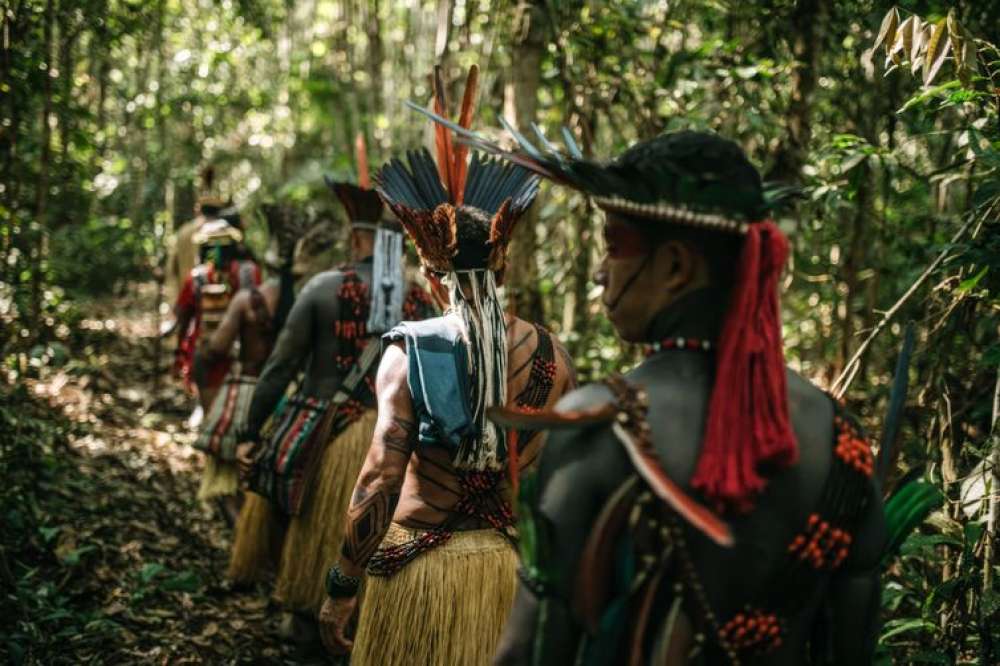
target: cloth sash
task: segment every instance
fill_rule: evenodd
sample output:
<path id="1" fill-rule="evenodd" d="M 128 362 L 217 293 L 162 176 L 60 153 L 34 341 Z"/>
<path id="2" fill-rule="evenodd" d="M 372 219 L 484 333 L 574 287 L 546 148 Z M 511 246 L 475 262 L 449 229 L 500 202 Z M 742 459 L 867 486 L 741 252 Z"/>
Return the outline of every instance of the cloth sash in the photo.
<path id="1" fill-rule="evenodd" d="M 255 459 L 249 482 L 249 489 L 271 500 L 287 515 L 299 515 L 309 483 L 309 472 L 315 467 L 311 463 L 316 459 L 329 437 L 332 413 L 329 400 L 298 394 L 283 398 L 261 431 L 262 444 Z"/>
<path id="2" fill-rule="evenodd" d="M 385 344 L 401 340 L 405 342 L 408 361 L 408 384 L 418 425 L 418 444 L 444 446 L 454 457 L 464 439 L 479 436 L 468 402 L 469 390 L 469 373 L 466 347 L 457 328 L 448 324 L 443 317 L 416 322 L 402 322 L 382 337 Z"/>

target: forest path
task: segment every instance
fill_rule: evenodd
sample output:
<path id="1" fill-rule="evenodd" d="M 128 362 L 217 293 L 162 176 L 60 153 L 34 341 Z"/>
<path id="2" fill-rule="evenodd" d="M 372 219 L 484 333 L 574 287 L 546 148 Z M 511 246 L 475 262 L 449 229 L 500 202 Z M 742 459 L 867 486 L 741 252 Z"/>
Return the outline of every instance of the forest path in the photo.
<path id="1" fill-rule="evenodd" d="M 0 655 L 6 652 L 13 663 L 218 664 L 245 663 L 298 664 L 323 663 L 322 656 L 298 654 L 275 637 L 279 613 L 267 599 L 268 586 L 242 591 L 232 590 L 224 577 L 232 534 L 216 511 L 196 501 L 201 455 L 190 446 L 194 435 L 183 424 L 194 402 L 165 374 L 154 385 L 152 365 L 156 330 L 152 286 L 144 285 L 131 297 L 89 305 L 80 337 L 86 344 L 70 351 L 68 363 L 25 382 L 28 394 L 20 411 L 35 409 L 38 421 L 59 422 L 49 464 L 28 485 L 26 507 L 18 518 L 29 526 L 19 546 L 0 549 L 4 566 L 18 582 L 14 609 L 21 619 L 12 630 L 0 623 Z M 160 367 L 167 367 L 171 342 L 164 341 Z"/>

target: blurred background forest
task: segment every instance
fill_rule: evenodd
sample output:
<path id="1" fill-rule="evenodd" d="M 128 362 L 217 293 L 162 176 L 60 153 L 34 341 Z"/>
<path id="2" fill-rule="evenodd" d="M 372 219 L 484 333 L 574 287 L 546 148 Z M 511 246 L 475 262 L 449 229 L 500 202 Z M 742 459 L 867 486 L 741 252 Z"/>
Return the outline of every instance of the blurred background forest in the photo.
<path id="1" fill-rule="evenodd" d="M 250 222 L 251 240 L 261 246 L 266 231 L 253 212 L 266 200 L 291 200 L 341 216 L 321 181 L 324 173 L 354 176 L 353 136 L 364 132 L 373 164 L 424 141 L 427 122 L 404 108 L 404 100 L 428 101 L 431 66 L 441 61 L 452 83 L 475 61 L 483 69 L 477 127 L 496 128 L 501 113 L 522 129 L 534 120 L 551 136 L 565 124 L 593 157 L 613 156 L 636 140 L 680 128 L 712 129 L 741 143 L 768 179 L 799 185 L 805 196 L 780 221 L 795 249 L 785 284 L 784 330 L 789 363 L 825 388 L 844 389 L 848 405 L 878 434 L 904 329 L 912 321 L 916 335 L 898 469 L 891 478 L 923 473 L 948 499 L 887 567 L 881 652 L 884 663 L 1000 664 L 1000 585 L 994 580 L 997 501 L 988 496 L 1000 452 L 995 424 L 1000 406 L 1000 174 L 1000 3 L 979 0 L 901 2 L 897 14 L 882 0 L 519 0 L 4 0 L 0 33 L 0 387 L 0 418 L 13 418 L 16 384 L 79 356 L 86 337 L 80 323 L 94 300 L 127 293 L 161 274 L 167 236 L 193 213 L 200 169 L 214 164 L 220 194 L 234 199 Z M 591 277 L 600 250 L 599 215 L 582 196 L 544 186 L 531 221 L 518 230 L 509 295 L 523 317 L 540 319 L 560 334 L 586 380 L 635 361 L 637 350 L 621 347 L 601 314 Z M 21 443 L 2 435 L 0 471 L 12 475 Z M 6 534 L 5 552 L 17 554 L 35 534 Z M 13 556 L 0 569 L 12 582 L 20 576 Z M 32 632 L 27 620 L 6 628 L 8 636 Z"/>

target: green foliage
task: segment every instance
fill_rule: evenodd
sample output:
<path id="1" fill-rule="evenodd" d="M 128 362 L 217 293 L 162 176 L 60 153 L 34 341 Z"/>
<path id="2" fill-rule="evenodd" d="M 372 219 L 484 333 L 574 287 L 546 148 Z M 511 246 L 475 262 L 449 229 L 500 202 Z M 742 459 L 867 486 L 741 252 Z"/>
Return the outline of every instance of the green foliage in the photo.
<path id="1" fill-rule="evenodd" d="M 999 591 L 983 585 L 986 560 L 983 511 L 967 515 L 957 509 L 960 484 L 996 447 L 990 401 L 1000 363 L 1000 233 L 999 4 L 972 0 L 909 2 L 896 9 L 883 0 L 780 0 L 764 3 L 725 3 L 714 0 L 513 3 L 473 0 L 451 2 L 441 23 L 436 1 L 391 2 L 156 0 L 24 0 L 4 9 L 0 83 L 0 355 L 7 378 L 20 378 L 60 359 L 77 342 L 81 293 L 103 293 L 152 274 L 165 252 L 165 237 L 192 213 L 200 169 L 211 163 L 219 174 L 215 190 L 250 210 L 265 199 L 292 199 L 322 210 L 337 209 L 322 184 L 323 172 L 354 178 L 353 136 L 365 132 L 373 165 L 424 140 L 426 123 L 402 107 L 403 100 L 425 101 L 438 37 L 449 83 L 474 61 L 483 67 L 477 126 L 492 128 L 529 49 L 538 56 L 537 121 L 550 137 L 567 125 L 586 154 L 615 156 L 636 140 L 681 128 L 711 129 L 739 142 L 768 179 L 804 187 L 806 199 L 777 217 L 793 246 L 784 295 L 784 334 L 789 364 L 820 384 L 829 387 L 887 311 L 893 315 L 864 354 L 845 398 L 874 433 L 885 410 L 903 322 L 914 321 L 917 333 L 898 469 L 890 473 L 889 486 L 908 470 L 921 468 L 947 501 L 904 542 L 886 570 L 884 659 L 901 663 L 991 662 Z M 546 186 L 537 204 L 538 221 L 517 231 L 537 238 L 535 285 L 546 321 L 571 350 L 583 382 L 636 363 L 641 350 L 618 341 L 603 312 L 593 275 L 601 257 L 600 213 L 579 194 Z M 41 554 L 59 545 L 58 524 L 30 531 L 27 498 L 9 503 L 11 532 Z M 134 580 L 144 599 L 202 584 L 182 571 L 151 568 Z M 60 612 L 57 589 L 25 602 L 44 614 Z M 78 544 L 64 555 L 83 567 L 93 552 Z M 535 7 L 536 31 L 516 5 Z M 251 221 L 250 238 L 262 239 L 262 225 Z M 59 463 L 35 457 L 43 470 Z"/>
<path id="2" fill-rule="evenodd" d="M 124 284 L 148 279 L 151 275 L 150 260 L 154 253 L 154 239 L 148 235 L 137 233 L 129 219 L 92 218 L 79 225 L 61 227 L 53 232 L 51 238 L 51 253 L 49 263 L 53 283 L 64 286 L 73 295 L 90 297 L 104 295 L 109 295 Z"/>

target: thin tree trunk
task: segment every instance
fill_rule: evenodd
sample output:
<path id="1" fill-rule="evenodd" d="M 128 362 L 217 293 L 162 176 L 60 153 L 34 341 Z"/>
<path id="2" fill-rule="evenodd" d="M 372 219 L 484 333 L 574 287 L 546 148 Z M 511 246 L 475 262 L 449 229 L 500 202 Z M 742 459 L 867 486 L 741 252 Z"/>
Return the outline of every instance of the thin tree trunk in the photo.
<path id="1" fill-rule="evenodd" d="M 515 40 L 509 80 L 505 92 L 505 114 L 521 132 L 535 120 L 537 110 L 537 97 L 541 76 L 541 63 L 546 45 L 546 21 L 542 3 L 536 0 L 524 0 L 517 6 Z M 538 242 L 536 229 L 538 216 L 536 203 L 525 215 L 514 235 L 507 275 L 509 306 L 518 316 L 533 321 L 544 321 L 545 313 L 539 285 L 539 274 L 537 262 Z"/>
<path id="2" fill-rule="evenodd" d="M 41 116 L 41 136 L 38 180 L 36 184 L 34 214 L 34 220 L 38 227 L 36 237 L 32 239 L 31 256 L 32 261 L 31 282 L 31 309 L 33 320 L 37 322 L 41 316 L 41 305 L 42 267 L 45 253 L 46 211 L 51 162 L 51 135 L 50 118 L 52 111 L 52 79 L 51 75 L 54 19 L 54 0 L 47 0 L 44 18 L 44 36 L 43 40 L 44 58 L 43 100 Z"/>
<path id="3" fill-rule="evenodd" d="M 1000 367 L 998 369 L 993 398 L 991 428 L 992 451 L 990 455 L 989 470 L 989 497 L 987 521 L 987 532 L 985 541 L 983 577 L 985 590 L 992 590 L 995 546 L 997 538 L 997 528 L 1000 517 L 1000 432 L 998 432 L 998 422 L 1000 422 Z"/>
<path id="4" fill-rule="evenodd" d="M 811 134 L 812 96 L 817 80 L 818 62 L 830 7 L 830 0 L 799 0 L 791 14 L 788 25 L 792 52 L 796 62 L 791 77 L 791 89 L 787 115 L 787 133 L 776 154 L 775 161 L 767 175 L 767 180 L 797 181 L 807 158 Z"/>

